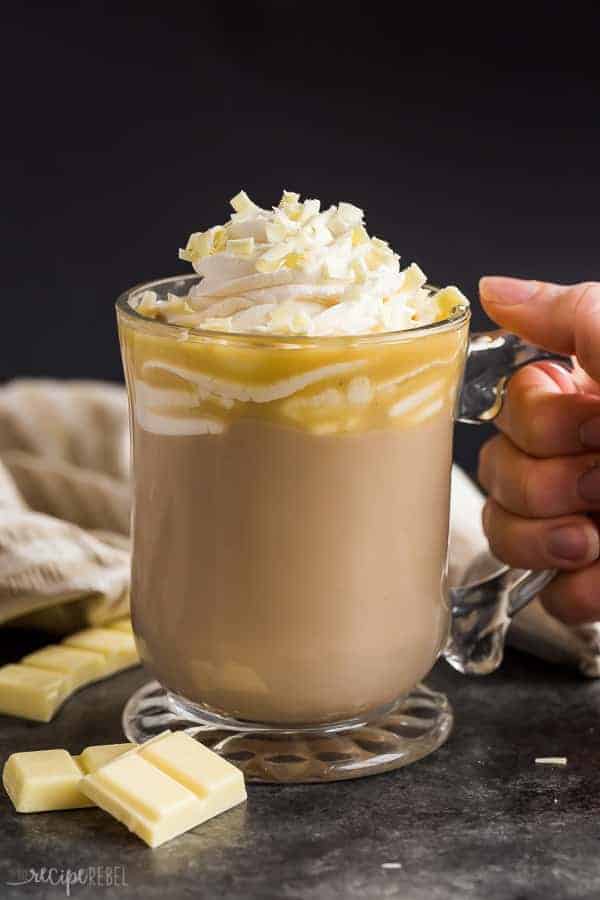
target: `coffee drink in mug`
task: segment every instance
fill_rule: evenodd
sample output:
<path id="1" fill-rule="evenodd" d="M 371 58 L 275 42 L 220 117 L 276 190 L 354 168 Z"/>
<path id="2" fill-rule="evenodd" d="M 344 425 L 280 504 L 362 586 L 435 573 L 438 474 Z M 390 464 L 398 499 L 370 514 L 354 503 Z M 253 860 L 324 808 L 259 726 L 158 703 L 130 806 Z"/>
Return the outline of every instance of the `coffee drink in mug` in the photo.
<path id="1" fill-rule="evenodd" d="M 468 347 L 469 303 L 457 288 L 432 289 L 416 264 L 403 268 L 386 242 L 368 236 L 360 209 L 344 202 L 321 212 L 319 203 L 285 191 L 277 208 L 259 209 L 243 192 L 233 199 L 234 213 L 227 224 L 194 234 L 180 255 L 194 265 L 195 275 L 163 280 L 134 289 L 118 301 L 119 330 L 130 401 L 134 479 L 132 618 L 141 657 L 158 681 L 131 700 L 124 717 L 127 736 L 140 741 L 171 722 L 186 724 L 260 780 L 327 780 L 350 777 L 402 765 L 432 750 L 446 738 L 452 718 L 445 698 L 418 686 L 448 643 L 451 615 L 446 579 L 452 434 Z M 520 362 L 501 337 L 504 352 L 499 367 L 505 375 Z M 492 371 L 490 383 L 475 385 L 477 396 L 495 390 L 500 374 Z M 451 660 L 460 667 L 463 653 L 454 640 Z M 493 353 L 491 337 L 478 356 Z"/>

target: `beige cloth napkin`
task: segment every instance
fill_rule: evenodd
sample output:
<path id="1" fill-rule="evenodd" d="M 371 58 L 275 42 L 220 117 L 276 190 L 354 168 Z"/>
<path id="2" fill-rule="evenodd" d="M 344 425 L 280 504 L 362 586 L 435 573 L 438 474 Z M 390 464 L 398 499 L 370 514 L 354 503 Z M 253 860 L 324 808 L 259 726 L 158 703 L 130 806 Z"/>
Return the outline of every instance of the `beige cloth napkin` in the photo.
<path id="1" fill-rule="evenodd" d="M 126 395 L 123 387 L 98 382 L 38 380 L 17 380 L 0 387 L 0 624 L 31 624 L 59 633 L 87 624 L 101 624 L 128 611 L 129 559 L 129 445 Z M 510 642 L 549 661 L 576 664 L 586 675 L 600 676 L 600 626 L 570 629 L 548 615 L 536 600 L 516 617 L 509 631 Z M 482 495 L 471 480 L 455 465 L 453 472 L 450 554 L 450 584 L 459 584 L 492 561 L 481 526 Z"/>
<path id="2" fill-rule="evenodd" d="M 122 387 L 92 382 L 61 382 L 46 380 L 18 380 L 0 387 L 0 625 L 35 612 L 36 617 L 28 621 L 60 632 L 80 623 L 99 624 L 126 613 L 128 609 L 129 560 L 129 446 L 126 396 Z"/>

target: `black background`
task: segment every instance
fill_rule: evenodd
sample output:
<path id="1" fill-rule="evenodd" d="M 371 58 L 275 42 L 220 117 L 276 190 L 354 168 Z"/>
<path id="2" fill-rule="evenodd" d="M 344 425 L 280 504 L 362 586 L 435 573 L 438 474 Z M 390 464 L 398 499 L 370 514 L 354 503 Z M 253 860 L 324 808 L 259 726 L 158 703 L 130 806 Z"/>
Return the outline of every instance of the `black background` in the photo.
<path id="1" fill-rule="evenodd" d="M 1 65 L 5 99 L 3 225 L 4 265 L 0 378 L 27 375 L 121 379 L 112 305 L 116 294 L 135 282 L 185 269 L 176 252 L 189 233 L 225 220 L 228 199 L 242 187 L 263 206 L 276 203 L 283 186 L 329 203 L 347 199 L 367 209 L 369 230 L 390 240 L 405 262 L 417 259 L 434 283 L 458 283 L 474 302 L 476 328 L 489 325 L 477 305 L 476 283 L 482 273 L 515 274 L 565 282 L 598 278 L 600 187 L 599 15 L 582 4 L 556 3 L 439 8 L 431 3 L 409 14 L 402 4 L 289 2 L 199 3 L 5 5 Z M 472 469 L 482 432 L 459 427 L 457 457 Z"/>

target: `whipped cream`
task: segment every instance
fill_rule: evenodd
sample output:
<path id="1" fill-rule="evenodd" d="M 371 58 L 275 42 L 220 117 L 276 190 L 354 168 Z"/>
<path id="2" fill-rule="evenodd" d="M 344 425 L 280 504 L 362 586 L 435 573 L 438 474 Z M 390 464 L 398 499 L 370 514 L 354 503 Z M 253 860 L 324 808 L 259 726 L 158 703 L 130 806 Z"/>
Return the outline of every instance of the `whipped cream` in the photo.
<path id="1" fill-rule="evenodd" d="M 399 257 L 384 240 L 368 236 L 362 209 L 345 202 L 321 211 L 319 200 L 309 199 L 301 201 L 298 193 L 284 191 L 278 206 L 266 210 L 259 207 L 242 191 L 231 202 L 234 212 L 227 224 L 192 234 L 179 254 L 202 277 L 185 298 L 171 294 L 162 300 L 151 290 L 129 299 L 140 314 L 182 326 L 222 332 L 320 336 L 371 334 L 409 329 L 445 319 L 455 307 L 468 307 L 468 301 L 456 287 L 436 291 L 426 286 L 426 276 L 415 263 L 401 270 Z"/>

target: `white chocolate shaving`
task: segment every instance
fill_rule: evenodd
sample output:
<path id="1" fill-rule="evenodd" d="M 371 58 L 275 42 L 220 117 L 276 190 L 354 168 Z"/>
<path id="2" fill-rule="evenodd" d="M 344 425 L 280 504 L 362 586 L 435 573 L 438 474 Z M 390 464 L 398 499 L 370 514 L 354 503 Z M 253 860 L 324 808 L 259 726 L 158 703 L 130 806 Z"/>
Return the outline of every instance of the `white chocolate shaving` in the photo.
<path id="1" fill-rule="evenodd" d="M 155 291 L 145 290 L 141 296 L 135 307 L 137 312 L 141 315 L 153 318 L 157 316 L 159 312 L 158 297 Z"/>
<path id="2" fill-rule="evenodd" d="M 242 190 L 234 197 L 230 201 L 231 205 L 237 214 L 244 217 L 252 215 L 260 211 L 259 207 L 251 201 L 246 192 Z"/>
<path id="3" fill-rule="evenodd" d="M 250 236 L 245 238 L 231 239 L 227 241 L 226 247 L 226 251 L 231 253 L 235 256 L 248 258 L 253 255 L 255 247 L 255 242 L 254 237 Z"/>

